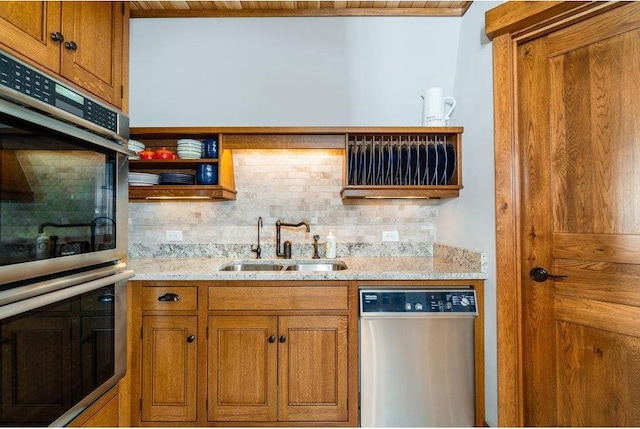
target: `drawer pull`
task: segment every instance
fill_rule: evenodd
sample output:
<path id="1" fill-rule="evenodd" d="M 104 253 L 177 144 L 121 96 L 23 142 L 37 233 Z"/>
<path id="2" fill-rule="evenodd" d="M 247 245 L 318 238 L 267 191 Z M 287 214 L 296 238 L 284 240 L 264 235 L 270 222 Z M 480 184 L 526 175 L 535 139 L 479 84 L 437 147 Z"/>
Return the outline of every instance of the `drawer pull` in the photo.
<path id="1" fill-rule="evenodd" d="M 158 297 L 158 301 L 163 302 L 179 301 L 180 300 L 180 296 L 177 294 L 171 293 L 167 293 Z"/>
<path id="2" fill-rule="evenodd" d="M 189 343 L 193 343 L 195 339 L 195 335 L 191 335 L 187 337 L 187 342 Z"/>

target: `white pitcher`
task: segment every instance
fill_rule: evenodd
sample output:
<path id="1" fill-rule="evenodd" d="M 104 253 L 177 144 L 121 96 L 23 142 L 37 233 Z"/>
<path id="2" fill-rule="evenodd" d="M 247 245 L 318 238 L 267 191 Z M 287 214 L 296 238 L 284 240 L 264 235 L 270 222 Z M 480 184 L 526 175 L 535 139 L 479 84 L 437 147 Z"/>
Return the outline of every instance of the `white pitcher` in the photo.
<path id="1" fill-rule="evenodd" d="M 455 108 L 456 102 L 453 97 L 443 97 L 443 88 L 438 87 L 434 87 L 428 89 L 425 95 L 421 96 L 423 99 L 423 105 L 422 126 L 447 126 L 451 114 Z M 445 114 L 445 104 L 452 105 Z"/>

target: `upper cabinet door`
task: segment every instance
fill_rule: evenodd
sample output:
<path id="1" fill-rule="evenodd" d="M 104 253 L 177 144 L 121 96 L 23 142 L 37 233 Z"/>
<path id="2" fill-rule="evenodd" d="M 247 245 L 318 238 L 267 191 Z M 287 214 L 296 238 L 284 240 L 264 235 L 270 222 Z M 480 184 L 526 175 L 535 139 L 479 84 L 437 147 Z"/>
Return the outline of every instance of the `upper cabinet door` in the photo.
<path id="1" fill-rule="evenodd" d="M 124 9 L 122 2 L 62 2 L 62 32 L 65 38 L 62 48 L 60 74 L 99 97 L 116 106 L 122 106 L 123 29 Z"/>
<path id="2" fill-rule="evenodd" d="M 10 53 L 21 55 L 23 59 L 29 59 L 57 73 L 60 67 L 60 42 L 52 39 L 51 34 L 60 33 L 61 2 L 31 1 L 29 2 L 0 2 L 0 46 L 3 45 L 9 49 Z"/>

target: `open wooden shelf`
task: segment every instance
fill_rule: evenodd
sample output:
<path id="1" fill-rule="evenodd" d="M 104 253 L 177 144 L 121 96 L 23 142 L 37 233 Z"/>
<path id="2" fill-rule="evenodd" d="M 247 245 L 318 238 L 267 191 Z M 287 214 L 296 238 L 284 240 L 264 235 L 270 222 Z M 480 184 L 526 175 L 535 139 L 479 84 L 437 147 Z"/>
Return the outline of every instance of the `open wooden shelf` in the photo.
<path id="1" fill-rule="evenodd" d="M 180 185 L 130 186 L 130 201 L 167 200 L 175 199 L 186 200 L 208 199 L 213 200 L 234 200 L 236 195 L 233 168 L 232 149 L 336 149 L 344 151 L 343 185 L 340 194 L 343 201 L 353 203 L 363 199 L 437 199 L 458 197 L 462 184 L 462 150 L 461 139 L 463 127 L 179 127 L 131 128 L 131 138 L 144 142 L 149 149 L 165 148 L 175 150 L 177 139 L 186 138 L 201 140 L 218 136 L 220 159 L 174 160 L 130 160 L 130 171 L 153 172 L 195 170 L 197 163 L 219 163 L 219 185 Z M 455 150 L 455 168 L 448 183 L 423 185 L 409 184 L 402 185 L 358 184 L 349 183 L 349 164 L 348 160 L 349 146 L 354 144 L 354 139 L 391 139 L 398 142 L 427 141 L 432 138 L 442 139 Z"/>

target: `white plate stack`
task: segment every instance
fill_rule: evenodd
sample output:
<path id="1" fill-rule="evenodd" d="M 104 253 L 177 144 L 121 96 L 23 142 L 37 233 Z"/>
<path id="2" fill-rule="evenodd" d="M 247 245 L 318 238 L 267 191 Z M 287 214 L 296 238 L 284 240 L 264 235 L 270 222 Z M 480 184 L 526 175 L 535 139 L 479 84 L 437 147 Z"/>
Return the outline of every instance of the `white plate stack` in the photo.
<path id="1" fill-rule="evenodd" d="M 129 156 L 129 159 L 136 159 L 134 160 L 140 159 L 139 154 L 141 152 L 145 150 L 145 146 L 142 142 L 135 140 L 130 139 L 132 140 L 129 140 L 127 145 L 129 149 L 130 149 L 136 153 L 136 156 Z"/>
<path id="2" fill-rule="evenodd" d="M 184 159 L 200 159 L 202 156 L 203 147 L 203 143 L 197 140 L 189 139 L 181 139 L 177 141 L 177 151 L 179 158 Z"/>
<path id="3" fill-rule="evenodd" d="M 138 186 L 150 186 L 159 184 L 160 177 L 156 174 L 135 172 L 129 172 L 128 177 L 128 181 L 129 185 Z"/>

